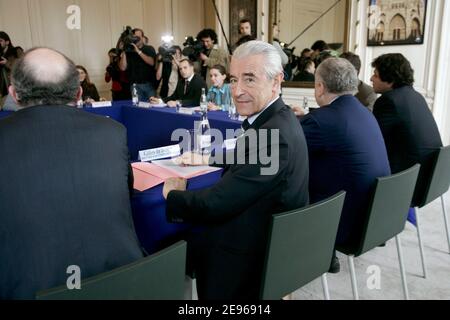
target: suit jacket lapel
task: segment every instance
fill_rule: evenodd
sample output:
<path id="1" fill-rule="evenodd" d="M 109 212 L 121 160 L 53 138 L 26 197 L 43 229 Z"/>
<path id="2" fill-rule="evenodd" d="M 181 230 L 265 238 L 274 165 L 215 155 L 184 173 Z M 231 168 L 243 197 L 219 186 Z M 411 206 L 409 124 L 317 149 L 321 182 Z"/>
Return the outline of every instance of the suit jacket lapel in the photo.
<path id="1" fill-rule="evenodd" d="M 286 105 L 284 103 L 281 98 L 282 97 L 280 97 L 261 114 L 257 117 L 257 119 L 251 124 L 249 128 L 257 129 L 259 128 L 266 122 L 277 112 Z"/>
<path id="2" fill-rule="evenodd" d="M 286 106 L 280 97 L 261 114 L 260 114 L 254 122 L 250 125 L 249 129 L 252 128 L 256 130 L 258 129 L 265 123 L 276 113 L 284 107 Z M 222 175 L 224 175 L 228 172 L 232 165 L 226 165 L 223 171 Z M 236 155 L 237 150 L 234 150 L 235 156 L 235 160 L 237 156 L 237 153 Z"/>

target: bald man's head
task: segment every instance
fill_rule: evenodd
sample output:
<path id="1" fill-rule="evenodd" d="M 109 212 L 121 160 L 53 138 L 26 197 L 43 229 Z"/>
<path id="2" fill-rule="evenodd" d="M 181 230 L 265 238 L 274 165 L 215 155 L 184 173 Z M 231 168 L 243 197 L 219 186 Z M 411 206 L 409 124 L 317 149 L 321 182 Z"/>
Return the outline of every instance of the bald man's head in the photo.
<path id="1" fill-rule="evenodd" d="M 62 54 L 54 50 L 47 48 L 35 48 L 26 52 L 22 59 L 17 62 L 14 68 L 11 76 L 12 88 L 12 95 L 16 97 L 18 103 L 24 107 L 36 105 L 66 105 L 76 102 L 79 94 L 79 82 L 78 73 L 73 62 Z"/>

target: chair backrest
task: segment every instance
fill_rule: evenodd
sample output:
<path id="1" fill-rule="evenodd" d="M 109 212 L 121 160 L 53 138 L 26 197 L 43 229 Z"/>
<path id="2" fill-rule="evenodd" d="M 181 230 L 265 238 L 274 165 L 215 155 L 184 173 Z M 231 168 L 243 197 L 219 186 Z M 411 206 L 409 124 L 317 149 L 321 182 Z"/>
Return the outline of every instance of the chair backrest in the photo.
<path id="1" fill-rule="evenodd" d="M 142 300 L 169 300 L 173 299 L 180 300 L 184 297 L 185 270 L 186 260 L 186 241 L 181 241 L 150 256 L 141 259 L 135 262 L 81 281 L 81 289 L 70 290 L 65 286 L 60 287 L 38 292 L 36 298 L 40 300 Z"/>
<path id="2" fill-rule="evenodd" d="M 430 183 L 427 189 L 425 197 L 424 202 L 420 204 L 420 208 L 421 207 L 429 203 L 442 195 L 448 191 L 450 184 L 450 146 L 442 147 L 438 150 L 436 161 L 433 168 Z"/>
<path id="3" fill-rule="evenodd" d="M 272 217 L 260 295 L 261 299 L 279 299 L 303 286 L 328 271 L 334 249 L 338 226 L 346 193 L 342 191 L 332 197 L 310 206 L 284 213 L 277 214 Z"/>
<path id="4" fill-rule="evenodd" d="M 376 183 L 373 196 L 369 205 L 369 209 L 363 231 L 362 238 L 359 248 L 354 254 L 356 257 L 387 241 L 403 231 L 406 221 L 420 167 L 421 165 L 417 164 L 412 167 L 396 174 L 376 179 Z"/>

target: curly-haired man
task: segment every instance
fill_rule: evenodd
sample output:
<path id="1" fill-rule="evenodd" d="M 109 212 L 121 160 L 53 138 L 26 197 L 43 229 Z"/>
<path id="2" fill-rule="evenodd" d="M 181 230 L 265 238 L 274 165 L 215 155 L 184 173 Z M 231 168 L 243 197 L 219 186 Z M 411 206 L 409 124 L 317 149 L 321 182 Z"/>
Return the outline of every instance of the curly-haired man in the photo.
<path id="1" fill-rule="evenodd" d="M 382 131 L 387 150 L 392 173 L 396 173 L 406 169 L 417 163 L 422 164 L 418 179 L 413 200 L 413 205 L 418 202 L 426 187 L 433 160 L 433 153 L 442 146 L 440 134 L 432 114 L 423 96 L 413 89 L 414 77 L 414 72 L 408 60 L 400 53 L 382 55 L 373 61 L 374 73 L 371 79 L 375 93 L 383 94 L 375 103 L 373 111 Z"/>

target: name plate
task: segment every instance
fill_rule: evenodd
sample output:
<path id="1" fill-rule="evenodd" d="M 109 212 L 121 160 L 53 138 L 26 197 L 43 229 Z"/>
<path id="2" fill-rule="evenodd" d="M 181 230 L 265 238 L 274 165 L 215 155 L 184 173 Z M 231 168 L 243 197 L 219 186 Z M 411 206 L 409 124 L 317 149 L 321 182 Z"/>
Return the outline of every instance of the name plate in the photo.
<path id="1" fill-rule="evenodd" d="M 107 107 L 111 107 L 112 106 L 112 102 L 110 101 L 101 101 L 99 102 L 93 102 L 92 105 L 93 108 Z"/>
<path id="2" fill-rule="evenodd" d="M 139 102 L 138 105 L 138 107 L 145 108 L 151 108 L 151 104 L 148 102 Z"/>
<path id="3" fill-rule="evenodd" d="M 139 160 L 142 162 L 146 162 L 150 161 L 179 156 L 181 153 L 180 145 L 176 144 L 178 145 L 175 145 L 164 147 L 139 151 Z"/>
<path id="4" fill-rule="evenodd" d="M 178 113 L 183 114 L 193 115 L 195 111 L 194 108 L 189 108 L 181 107 L 180 109 L 179 107 Z"/>

